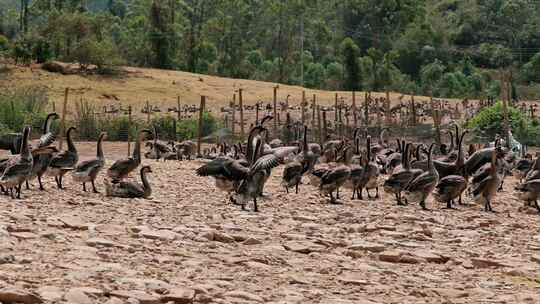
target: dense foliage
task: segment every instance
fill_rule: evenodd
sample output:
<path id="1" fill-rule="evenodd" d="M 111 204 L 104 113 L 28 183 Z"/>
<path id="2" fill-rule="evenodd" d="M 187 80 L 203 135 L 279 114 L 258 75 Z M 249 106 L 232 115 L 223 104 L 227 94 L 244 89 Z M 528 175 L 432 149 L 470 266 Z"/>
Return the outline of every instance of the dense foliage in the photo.
<path id="1" fill-rule="evenodd" d="M 8 51 L 19 63 L 42 62 L 53 59 L 97 65 L 99 73 L 109 73 L 118 64 L 174 69 L 230 77 L 245 78 L 303 85 L 314 88 L 335 89 L 397 90 L 407 93 L 432 93 L 436 96 L 478 97 L 497 94 L 501 68 L 514 71 L 512 80 L 519 91 L 534 95 L 535 91 L 522 88 L 534 88 L 540 79 L 540 1 L 523 0 L 236 0 L 0 0 L 0 53 Z"/>
<path id="2" fill-rule="evenodd" d="M 482 142 L 493 139 L 496 134 L 504 135 L 503 116 L 503 109 L 502 102 L 497 102 L 492 106 L 484 108 L 471 119 L 467 123 L 466 127 L 471 129 L 476 137 Z M 536 118 L 531 118 L 514 107 L 508 106 L 508 114 L 511 131 L 516 139 L 520 142 L 532 146 L 536 146 L 540 145 L 540 121 Z"/>

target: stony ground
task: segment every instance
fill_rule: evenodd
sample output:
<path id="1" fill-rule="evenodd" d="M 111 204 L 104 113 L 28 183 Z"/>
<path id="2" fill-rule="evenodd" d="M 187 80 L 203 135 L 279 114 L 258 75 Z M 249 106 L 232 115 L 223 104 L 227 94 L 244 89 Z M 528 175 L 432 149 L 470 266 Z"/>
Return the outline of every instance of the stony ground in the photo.
<path id="1" fill-rule="evenodd" d="M 85 193 L 68 178 L 66 191 L 57 191 L 48 177 L 46 193 L 35 190 L 23 192 L 24 199 L 13 201 L 0 196 L 0 302 L 55 303 L 295 303 L 540 303 L 540 216 L 532 210 L 524 210 L 511 193 L 516 180 L 510 179 L 493 204 L 498 214 L 486 214 L 477 206 L 470 204 L 450 212 L 430 202 L 431 211 L 421 211 L 418 206 L 397 207 L 387 194 L 379 200 L 350 201 L 348 191 L 342 205 L 328 205 L 311 186 L 303 185 L 300 194 L 287 195 L 279 185 L 282 167 L 276 169 L 266 188 L 269 195 L 260 205 L 261 213 L 245 212 L 227 202 L 224 195 L 214 189 L 212 180 L 195 176 L 194 171 L 201 162 L 164 162 L 146 161 L 154 170 L 151 180 L 154 193 L 149 200 L 127 200 L 106 198 L 103 194 Z"/>

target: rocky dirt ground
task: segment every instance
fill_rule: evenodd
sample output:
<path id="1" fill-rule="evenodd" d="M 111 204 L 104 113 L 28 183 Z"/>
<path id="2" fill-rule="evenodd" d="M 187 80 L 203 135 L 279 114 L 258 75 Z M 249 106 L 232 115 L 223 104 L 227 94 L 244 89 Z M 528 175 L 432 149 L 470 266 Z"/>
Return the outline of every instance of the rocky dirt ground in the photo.
<path id="1" fill-rule="evenodd" d="M 227 202 L 224 194 L 215 190 L 211 179 L 197 177 L 193 172 L 202 162 L 166 162 L 144 161 L 153 167 L 153 194 L 150 200 L 109 199 L 102 194 L 85 193 L 68 178 L 65 191 L 55 190 L 51 178 L 47 178 L 46 193 L 35 190 L 23 192 L 23 199 L 14 201 L 0 196 L 0 303 L 109 303 L 324 303 L 333 304 L 358 303 L 540 303 L 540 216 L 533 210 L 525 210 L 513 195 L 514 179 L 508 180 L 493 204 L 498 213 L 489 215 L 474 205 L 460 206 L 458 211 L 446 211 L 431 201 L 427 204 L 433 211 L 421 211 L 418 206 L 397 207 L 389 195 L 383 194 L 380 200 L 350 201 L 350 193 L 344 192 L 343 205 L 329 205 L 310 185 L 302 185 L 300 194 L 288 194 L 279 186 L 282 167 L 276 168 L 266 188 L 267 196 L 260 205 L 261 213 L 245 212 Z M 90 147 L 85 155 L 94 154 Z"/>

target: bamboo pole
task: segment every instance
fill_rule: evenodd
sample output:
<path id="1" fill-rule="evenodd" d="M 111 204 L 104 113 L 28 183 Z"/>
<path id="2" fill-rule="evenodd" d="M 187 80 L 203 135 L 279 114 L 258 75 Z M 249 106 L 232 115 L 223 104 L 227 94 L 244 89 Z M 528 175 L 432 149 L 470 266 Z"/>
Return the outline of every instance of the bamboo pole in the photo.
<path id="1" fill-rule="evenodd" d="M 280 86 L 274 86 L 273 91 L 273 112 L 274 116 L 273 120 L 274 132 L 273 131 L 275 138 L 277 135 L 278 122 L 277 119 L 277 91 L 279 87 Z"/>
<path id="2" fill-rule="evenodd" d="M 356 129 L 358 126 L 357 115 L 356 98 L 356 94 L 354 90 L 352 93 L 352 104 L 353 120 L 354 128 Z"/>
<path id="3" fill-rule="evenodd" d="M 179 121 L 181 120 L 181 116 L 180 101 L 180 96 L 177 96 L 177 120 Z"/>
<path id="4" fill-rule="evenodd" d="M 197 144 L 197 153 L 198 157 L 201 157 L 201 150 L 203 126 L 203 116 L 206 100 L 206 96 L 201 96 L 200 106 L 199 111 L 198 133 Z"/>
<path id="5" fill-rule="evenodd" d="M 334 117 L 334 120 L 337 124 L 338 118 L 338 93 L 335 93 L 335 98 L 334 111 L 335 109 L 334 115 L 335 113 Z"/>
<path id="6" fill-rule="evenodd" d="M 234 139 L 235 133 L 236 124 L 235 120 L 236 104 L 236 94 L 233 94 L 232 109 L 231 126 L 231 130 L 232 136 Z"/>
<path id="7" fill-rule="evenodd" d="M 243 89 L 240 88 L 239 91 L 239 98 L 240 116 L 240 130 L 241 134 L 240 135 L 242 139 L 243 140 L 245 136 L 244 121 L 243 102 Z"/>
<path id="8" fill-rule="evenodd" d="M 302 95 L 301 108 L 301 121 L 304 126 L 305 124 L 305 91 L 302 91 Z"/>
<path id="9" fill-rule="evenodd" d="M 260 105 L 258 101 L 256 104 L 256 119 L 255 124 L 258 125 L 259 123 L 259 105 Z"/>
<path id="10" fill-rule="evenodd" d="M 132 107 L 130 104 L 128 107 L 128 130 L 127 139 L 128 143 L 127 156 L 129 157 L 131 154 L 131 138 L 130 134 L 132 123 Z"/>
<path id="11" fill-rule="evenodd" d="M 62 108 L 62 112 L 60 126 L 60 130 L 58 138 L 59 144 L 59 150 L 62 150 L 63 146 L 63 141 L 65 130 L 65 121 L 67 109 L 67 105 L 69 92 L 69 88 L 65 88 L 63 105 Z"/>
<path id="12" fill-rule="evenodd" d="M 370 97 L 369 97 L 367 92 L 365 93 L 364 106 L 364 110 L 365 122 L 366 128 L 369 127 L 369 113 Z"/>
<path id="13" fill-rule="evenodd" d="M 319 105 L 317 105 L 317 121 L 318 133 L 319 143 L 322 147 L 323 139 L 322 133 L 321 116 L 321 110 Z"/>
<path id="14" fill-rule="evenodd" d="M 315 130 L 316 126 L 316 94 L 313 94 L 312 107 L 312 115 L 311 119 L 312 125 L 312 130 Z"/>
<path id="15" fill-rule="evenodd" d="M 328 136 L 327 122 L 327 118 L 326 111 L 323 110 L 322 112 L 323 118 L 323 142 L 325 142 L 327 140 Z"/>

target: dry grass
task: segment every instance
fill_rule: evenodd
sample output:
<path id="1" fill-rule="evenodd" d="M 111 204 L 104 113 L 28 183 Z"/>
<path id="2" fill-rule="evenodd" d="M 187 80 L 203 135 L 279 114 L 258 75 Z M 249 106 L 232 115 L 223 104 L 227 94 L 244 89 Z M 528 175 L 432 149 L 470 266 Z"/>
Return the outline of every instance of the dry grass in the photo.
<path id="1" fill-rule="evenodd" d="M 148 100 L 153 105 L 160 106 L 162 110 L 176 105 L 178 95 L 182 104 L 199 104 L 201 94 L 207 96 L 207 105 L 212 108 L 228 105 L 235 90 L 239 88 L 244 88 L 244 104 L 253 104 L 259 101 L 268 102 L 272 100 L 274 83 L 248 80 L 225 78 L 175 71 L 126 67 L 122 76 L 113 77 L 78 75 L 62 75 L 41 70 L 38 65 L 30 68 L 22 67 L 12 67 L 12 73 L 6 81 L 8 85 L 45 85 L 50 89 L 51 99 L 59 105 L 63 99 L 64 90 L 67 86 L 71 89 L 70 102 L 73 108 L 76 100 L 83 98 L 93 102 L 98 107 L 105 105 L 122 103 L 133 105 L 138 111 Z M 298 86 L 280 85 L 278 93 L 278 100 L 285 100 L 287 95 L 291 95 L 289 101 L 291 105 L 300 104 L 303 88 Z M 310 99 L 315 93 L 319 104 L 333 104 L 336 92 L 330 91 L 313 90 L 307 89 L 306 96 Z M 352 102 L 352 94 L 348 92 L 337 92 L 348 103 Z M 392 102 L 399 102 L 400 93 L 391 93 Z M 364 92 L 357 92 L 357 102 L 362 102 L 364 98 Z M 427 97 L 416 97 L 416 100 L 427 100 Z M 384 96 L 384 93 L 375 93 L 375 97 Z M 406 97 L 404 101 L 410 98 Z"/>

